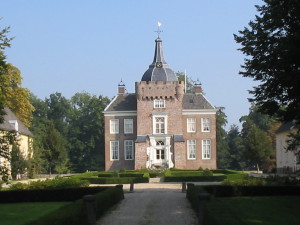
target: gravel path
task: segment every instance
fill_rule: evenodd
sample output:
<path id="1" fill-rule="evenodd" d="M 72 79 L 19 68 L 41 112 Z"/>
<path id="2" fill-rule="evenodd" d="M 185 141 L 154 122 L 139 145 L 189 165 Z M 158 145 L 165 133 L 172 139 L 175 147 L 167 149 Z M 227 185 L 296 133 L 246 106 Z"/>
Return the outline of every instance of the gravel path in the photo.
<path id="1" fill-rule="evenodd" d="M 198 220 L 187 199 L 185 193 L 181 193 L 181 184 L 136 184 L 134 193 L 126 193 L 125 198 L 117 207 L 116 209 L 108 213 L 97 222 L 97 225 L 155 225 L 198 225 Z M 125 185 L 123 189 L 128 191 L 129 187 Z"/>

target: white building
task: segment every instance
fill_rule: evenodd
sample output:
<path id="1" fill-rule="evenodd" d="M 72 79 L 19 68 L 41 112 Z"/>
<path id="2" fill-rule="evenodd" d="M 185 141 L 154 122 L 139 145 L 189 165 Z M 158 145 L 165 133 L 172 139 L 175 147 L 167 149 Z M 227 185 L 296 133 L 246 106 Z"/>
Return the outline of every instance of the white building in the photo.
<path id="1" fill-rule="evenodd" d="M 296 155 L 294 151 L 288 151 L 286 150 L 287 146 L 287 140 L 289 139 L 288 135 L 292 132 L 296 132 L 296 128 L 292 122 L 289 123 L 284 124 L 277 130 L 276 135 L 276 162 L 277 172 L 280 173 L 290 173 L 295 172 L 300 170 L 300 164 L 299 156 Z"/>

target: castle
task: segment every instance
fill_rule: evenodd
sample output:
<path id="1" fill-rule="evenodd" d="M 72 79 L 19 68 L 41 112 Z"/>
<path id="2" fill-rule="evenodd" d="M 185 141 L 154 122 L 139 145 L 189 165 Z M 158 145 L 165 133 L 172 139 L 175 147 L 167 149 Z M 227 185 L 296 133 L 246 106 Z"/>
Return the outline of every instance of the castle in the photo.
<path id="1" fill-rule="evenodd" d="M 200 84 L 196 83 L 194 89 L 194 93 L 185 93 L 185 86 L 183 81 L 179 81 L 176 75 L 170 68 L 164 59 L 162 45 L 162 40 L 158 37 L 155 41 L 155 48 L 154 59 L 142 77 L 141 81 L 135 83 L 135 93 L 126 93 L 125 85 L 121 82 L 118 87 L 118 93 L 108 106 L 104 109 L 105 123 L 105 170 L 111 171 L 125 169 L 160 168 L 197 169 L 201 168 L 216 169 L 216 160 L 217 156 L 216 147 L 216 115 L 217 109 L 205 98 Z"/>

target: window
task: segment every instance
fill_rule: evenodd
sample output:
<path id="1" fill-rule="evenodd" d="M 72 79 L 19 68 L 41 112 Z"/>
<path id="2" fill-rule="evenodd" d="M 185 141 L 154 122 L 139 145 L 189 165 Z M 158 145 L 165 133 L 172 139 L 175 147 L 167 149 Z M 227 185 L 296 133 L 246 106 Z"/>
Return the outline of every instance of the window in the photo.
<path id="1" fill-rule="evenodd" d="M 155 99 L 154 102 L 154 108 L 165 108 L 165 100 L 161 99 Z"/>
<path id="2" fill-rule="evenodd" d="M 210 118 L 202 118 L 202 132 L 210 132 Z"/>
<path id="3" fill-rule="evenodd" d="M 202 140 L 202 159 L 210 159 L 211 157 L 211 140 Z"/>
<path id="4" fill-rule="evenodd" d="M 125 134 L 129 134 L 133 133 L 133 119 L 124 119 L 124 132 Z"/>
<path id="5" fill-rule="evenodd" d="M 165 134 L 165 117 L 155 117 L 155 133 L 158 134 Z"/>
<path id="6" fill-rule="evenodd" d="M 111 119 L 110 122 L 110 133 L 113 134 L 118 134 L 119 132 L 119 120 L 117 119 Z"/>
<path id="7" fill-rule="evenodd" d="M 188 140 L 187 144 L 188 146 L 187 145 L 188 153 L 188 159 L 196 159 L 196 140 Z"/>
<path id="8" fill-rule="evenodd" d="M 125 140 L 124 142 L 125 152 L 124 150 L 125 154 L 125 160 L 133 160 L 133 141 L 131 140 Z"/>
<path id="9" fill-rule="evenodd" d="M 196 118 L 187 118 L 187 132 L 196 132 Z"/>
<path id="10" fill-rule="evenodd" d="M 110 152 L 111 154 L 110 153 L 111 160 L 119 160 L 119 141 L 110 141 Z"/>
<path id="11" fill-rule="evenodd" d="M 165 150 L 163 149 L 157 149 L 156 152 L 156 159 L 165 159 Z"/>

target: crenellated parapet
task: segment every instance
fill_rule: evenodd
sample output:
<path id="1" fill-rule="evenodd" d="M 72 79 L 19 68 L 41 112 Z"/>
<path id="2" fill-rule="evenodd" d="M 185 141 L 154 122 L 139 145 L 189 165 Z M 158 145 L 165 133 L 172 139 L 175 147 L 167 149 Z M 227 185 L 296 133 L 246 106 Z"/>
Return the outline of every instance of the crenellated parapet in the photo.
<path id="1" fill-rule="evenodd" d="M 161 99 L 173 99 L 182 100 L 184 93 L 184 82 L 182 81 L 141 81 L 135 83 L 136 95 L 138 100 L 142 100 Z"/>

